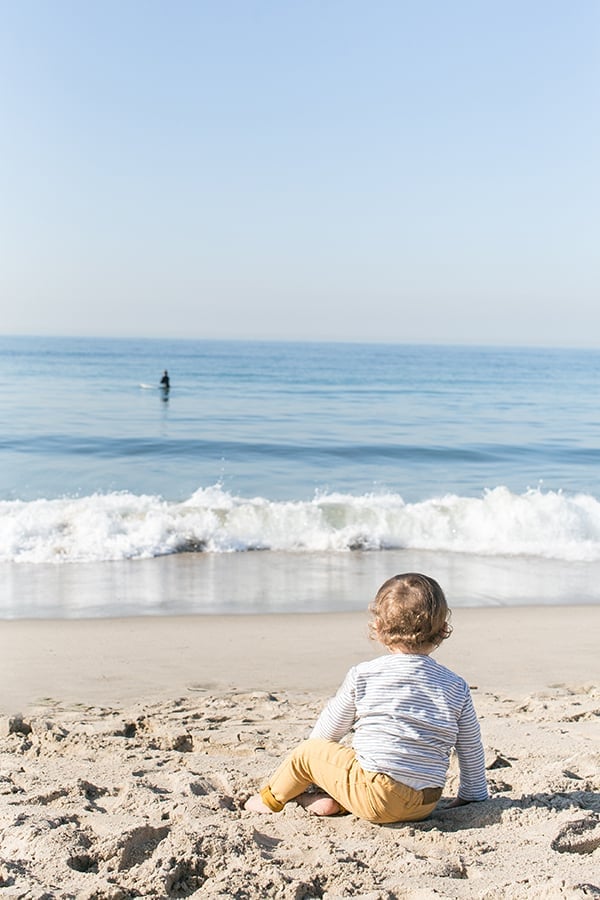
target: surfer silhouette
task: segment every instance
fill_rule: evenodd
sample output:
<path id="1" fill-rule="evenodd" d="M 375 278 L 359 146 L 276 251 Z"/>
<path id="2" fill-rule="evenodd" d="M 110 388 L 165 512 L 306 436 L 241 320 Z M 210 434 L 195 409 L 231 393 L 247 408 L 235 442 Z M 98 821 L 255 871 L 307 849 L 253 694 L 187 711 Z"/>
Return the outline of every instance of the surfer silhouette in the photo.
<path id="1" fill-rule="evenodd" d="M 163 375 L 160 381 L 160 385 L 164 392 L 168 392 L 170 388 L 170 380 L 167 369 L 166 371 L 165 369 Z"/>

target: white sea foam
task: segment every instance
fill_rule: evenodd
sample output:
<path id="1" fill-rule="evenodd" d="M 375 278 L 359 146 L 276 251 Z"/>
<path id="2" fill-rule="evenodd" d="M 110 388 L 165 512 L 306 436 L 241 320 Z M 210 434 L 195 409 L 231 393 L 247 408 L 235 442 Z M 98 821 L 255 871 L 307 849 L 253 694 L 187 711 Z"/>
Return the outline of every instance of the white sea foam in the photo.
<path id="1" fill-rule="evenodd" d="M 219 486 L 198 490 L 185 502 L 171 502 L 155 496 L 118 493 L 52 500 L 0 502 L 0 561 L 31 563 L 95 561 L 150 557 L 197 550 L 215 553 L 252 550 L 317 551 L 346 551 L 356 549 L 419 549 L 482 555 L 526 555 L 570 561 L 600 561 L 600 502 L 591 495 L 530 490 L 519 496 L 500 486 L 479 497 L 444 496 L 407 504 L 398 494 L 319 494 L 309 501 L 276 502 L 260 497 L 244 498 L 231 495 Z"/>

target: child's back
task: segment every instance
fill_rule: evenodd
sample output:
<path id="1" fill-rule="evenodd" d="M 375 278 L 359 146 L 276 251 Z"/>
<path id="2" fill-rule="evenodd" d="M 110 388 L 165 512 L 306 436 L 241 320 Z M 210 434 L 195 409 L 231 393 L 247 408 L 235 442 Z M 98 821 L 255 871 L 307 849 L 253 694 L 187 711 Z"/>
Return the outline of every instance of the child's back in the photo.
<path id="1" fill-rule="evenodd" d="M 467 683 L 460 677 L 428 656 L 395 652 L 355 666 L 349 672 L 340 690 L 321 713 L 311 736 L 338 741 L 353 727 L 352 746 L 363 769 L 384 773 L 416 790 L 443 785 L 452 748 L 457 747 L 461 769 L 461 787 L 458 794 L 465 800 L 481 800 L 487 797 L 480 732 Z"/>

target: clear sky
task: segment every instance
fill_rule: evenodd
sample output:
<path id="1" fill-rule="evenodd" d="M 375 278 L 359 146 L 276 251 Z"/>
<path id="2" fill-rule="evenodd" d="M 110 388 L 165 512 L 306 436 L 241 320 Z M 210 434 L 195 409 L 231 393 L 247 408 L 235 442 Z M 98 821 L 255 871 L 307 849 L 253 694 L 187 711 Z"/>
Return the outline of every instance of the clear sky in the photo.
<path id="1" fill-rule="evenodd" d="M 0 0 L 0 331 L 4 333 L 573 345 L 600 346 L 600 4 L 597 0 L 243 0 Z"/>

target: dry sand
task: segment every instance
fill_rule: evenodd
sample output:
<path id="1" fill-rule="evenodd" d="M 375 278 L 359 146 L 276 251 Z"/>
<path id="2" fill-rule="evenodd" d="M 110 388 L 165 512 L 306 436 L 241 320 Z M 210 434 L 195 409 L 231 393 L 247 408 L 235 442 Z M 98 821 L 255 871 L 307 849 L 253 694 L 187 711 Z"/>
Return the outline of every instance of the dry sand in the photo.
<path id="1" fill-rule="evenodd" d="M 511 898 L 600 897 L 600 692 L 598 646 L 600 607 L 456 609 L 454 633 L 437 657 L 469 679 L 481 721 L 491 793 L 490 801 L 448 811 L 442 802 L 428 822 L 378 827 L 349 816 L 319 820 L 292 803 L 278 817 L 246 813 L 240 806 L 290 747 L 306 736 L 323 703 L 336 688 L 347 667 L 378 652 L 367 640 L 365 615 L 343 614 L 127 619 L 50 622 L 2 622 L 0 630 L 0 899 L 178 897 L 267 898 L 386 898 Z M 457 774 L 453 763 L 444 796 L 446 803 L 456 792 Z"/>

